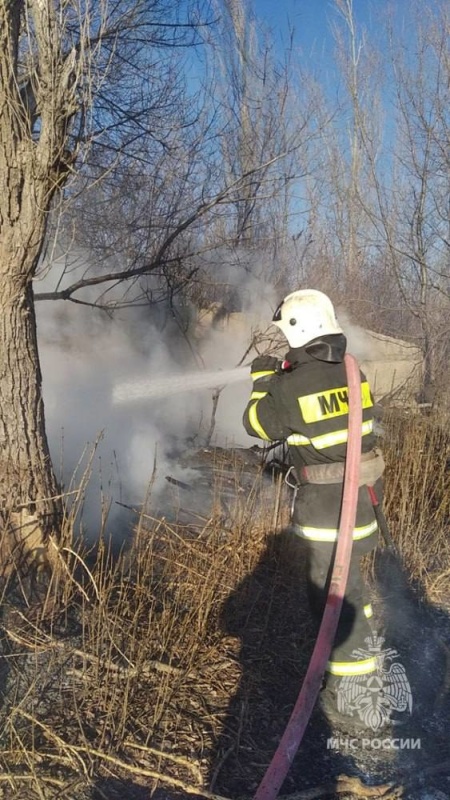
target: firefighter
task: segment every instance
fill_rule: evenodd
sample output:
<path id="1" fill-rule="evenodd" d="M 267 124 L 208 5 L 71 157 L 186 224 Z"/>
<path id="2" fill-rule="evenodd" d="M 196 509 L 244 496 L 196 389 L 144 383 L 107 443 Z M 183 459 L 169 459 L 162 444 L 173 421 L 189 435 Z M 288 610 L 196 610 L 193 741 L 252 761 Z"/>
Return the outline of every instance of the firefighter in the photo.
<path id="1" fill-rule="evenodd" d="M 338 533 L 348 432 L 348 393 L 345 364 L 346 338 L 336 318 L 332 303 L 327 296 L 317 290 L 299 290 L 288 295 L 277 308 L 272 321 L 282 331 L 290 347 L 283 362 L 272 356 L 258 356 L 252 363 L 253 390 L 244 414 L 244 427 L 250 435 L 268 441 L 282 440 L 287 443 L 290 460 L 298 483 L 291 528 L 301 558 L 306 559 L 308 597 L 312 614 L 318 625 L 322 618 Z M 368 485 L 380 493 L 383 464 L 381 456 L 374 448 L 373 419 L 373 398 L 365 376 L 361 372 L 362 432 L 361 475 L 351 561 L 346 591 L 337 631 L 326 670 L 326 689 L 321 694 L 321 704 L 326 712 L 336 718 L 338 683 L 345 676 L 369 676 L 377 669 L 376 659 L 354 654 L 357 649 L 367 650 L 366 638 L 370 637 L 372 609 L 367 599 L 360 568 L 360 557 L 374 549 L 377 543 L 378 527 Z"/>

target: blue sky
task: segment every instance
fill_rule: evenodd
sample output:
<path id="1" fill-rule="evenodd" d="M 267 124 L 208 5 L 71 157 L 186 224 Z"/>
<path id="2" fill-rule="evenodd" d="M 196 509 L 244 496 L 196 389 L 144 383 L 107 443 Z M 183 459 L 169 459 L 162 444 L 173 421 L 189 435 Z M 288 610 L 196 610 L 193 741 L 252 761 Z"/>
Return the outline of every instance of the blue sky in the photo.
<path id="1" fill-rule="evenodd" d="M 271 30 L 281 59 L 289 41 L 289 31 L 293 31 L 293 44 L 292 63 L 298 64 L 309 74 L 315 77 L 325 94 L 332 101 L 341 90 L 342 77 L 336 63 L 336 43 L 332 26 L 337 24 L 341 31 L 346 31 L 345 23 L 339 13 L 333 0 L 248 0 L 257 18 Z M 396 32 L 401 40 L 407 40 L 411 21 L 411 0 L 353 0 L 353 11 L 357 40 L 366 32 L 368 48 L 380 53 L 386 52 L 386 23 L 390 17 Z M 382 90 L 385 103 L 389 104 L 389 80 Z M 428 0 L 427 6 L 434 8 L 441 0 Z M 389 70 L 389 59 L 386 55 L 385 67 Z"/>
<path id="2" fill-rule="evenodd" d="M 294 29 L 294 47 L 297 53 L 300 51 L 303 63 L 314 72 L 318 72 L 324 67 L 330 65 L 335 44 L 330 23 L 339 19 L 333 0 L 254 0 L 253 5 L 256 16 L 266 23 L 272 30 L 281 46 L 288 44 L 289 28 Z M 395 9 L 396 24 L 400 26 L 407 24 L 410 0 L 353 0 L 353 13 L 357 29 L 366 28 L 372 43 L 377 45 L 383 34 L 383 27 L 380 23 L 390 10 Z M 429 0 L 432 6 L 435 0 Z"/>
<path id="3" fill-rule="evenodd" d="M 336 18 L 336 12 L 332 0 L 254 0 L 254 7 L 256 15 L 267 22 L 274 30 L 278 30 L 285 37 L 290 24 L 295 30 L 295 44 L 303 48 L 306 56 L 313 52 L 324 52 L 332 42 L 332 38 L 329 28 L 329 22 Z M 357 23 L 365 25 L 369 31 L 376 27 L 381 14 L 386 13 L 391 4 L 388 0 L 354 0 L 353 5 L 353 13 Z M 395 7 L 398 15 L 402 15 L 408 8 L 409 0 L 395 0 Z"/>
<path id="4" fill-rule="evenodd" d="M 244 6 L 251 8 L 257 19 L 271 31 L 281 60 L 290 42 L 290 31 L 294 32 L 292 58 L 294 63 L 298 63 L 318 79 L 324 88 L 333 89 L 336 82 L 336 68 L 334 58 L 335 42 L 330 23 L 339 21 L 340 17 L 332 0 L 241 0 Z M 358 37 L 365 28 L 370 44 L 381 51 L 385 28 L 384 22 L 389 13 L 395 11 L 395 27 L 407 30 L 412 0 L 353 0 L 353 13 Z M 428 0 L 427 6 L 433 8 L 440 0 Z"/>

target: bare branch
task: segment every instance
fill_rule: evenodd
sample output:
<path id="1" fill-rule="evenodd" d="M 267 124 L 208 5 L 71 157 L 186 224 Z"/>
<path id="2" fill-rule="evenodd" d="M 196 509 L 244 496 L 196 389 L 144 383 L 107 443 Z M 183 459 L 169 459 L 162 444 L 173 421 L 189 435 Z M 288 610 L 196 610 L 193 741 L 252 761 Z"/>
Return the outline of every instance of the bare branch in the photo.
<path id="1" fill-rule="evenodd" d="M 146 263 L 133 269 L 129 269 L 116 272 L 111 272 L 89 278 L 84 278 L 63 289 L 52 292 L 35 292 L 35 300 L 56 300 L 61 299 L 65 300 L 72 299 L 73 294 L 85 288 L 101 285 L 113 281 L 127 281 L 153 272 L 169 262 L 166 255 L 170 248 L 181 235 L 185 231 L 215 207 L 224 203 L 230 202 L 230 195 L 251 176 L 267 169 L 276 162 L 285 157 L 287 152 L 272 158 L 263 164 L 249 170 L 226 187 L 212 198 L 199 204 L 192 213 L 182 220 L 166 238 L 150 263 Z"/>

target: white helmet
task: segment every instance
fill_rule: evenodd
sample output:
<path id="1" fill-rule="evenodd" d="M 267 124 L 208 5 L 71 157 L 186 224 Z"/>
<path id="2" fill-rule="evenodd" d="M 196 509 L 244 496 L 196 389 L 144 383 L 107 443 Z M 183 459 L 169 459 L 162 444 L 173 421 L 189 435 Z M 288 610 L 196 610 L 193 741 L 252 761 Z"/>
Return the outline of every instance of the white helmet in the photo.
<path id="1" fill-rule="evenodd" d="M 292 348 L 300 347 L 320 336 L 331 334 L 338 334 L 343 332 L 336 319 L 334 308 L 329 298 L 321 292 L 316 290 L 298 290 L 285 297 L 276 310 L 272 322 L 280 328 Z"/>

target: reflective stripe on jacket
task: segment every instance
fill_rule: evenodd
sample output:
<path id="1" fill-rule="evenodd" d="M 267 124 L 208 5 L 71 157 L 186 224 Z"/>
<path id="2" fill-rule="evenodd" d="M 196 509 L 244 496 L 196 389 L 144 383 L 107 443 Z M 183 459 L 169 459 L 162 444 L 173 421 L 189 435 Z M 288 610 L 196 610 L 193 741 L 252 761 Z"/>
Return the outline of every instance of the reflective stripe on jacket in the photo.
<path id="1" fill-rule="evenodd" d="M 244 413 L 243 424 L 249 435 L 268 441 L 285 440 L 288 445 L 290 459 L 295 469 L 298 481 L 302 484 L 302 467 L 345 462 L 348 433 L 348 391 L 344 358 L 346 342 L 344 335 L 332 335 L 292 350 L 285 356 L 293 368 L 280 374 L 263 375 L 255 380 L 252 393 Z M 293 520 L 300 536 L 311 541 L 332 543 L 337 539 L 343 483 L 326 486 L 318 485 L 301 485 L 296 500 Z M 360 488 L 354 538 L 366 553 L 377 529 L 373 508 L 365 486 Z M 373 431 L 373 400 L 368 382 L 361 372 L 362 430 L 362 451 L 366 453 L 373 449 L 375 442 Z M 327 360 L 323 359 L 324 348 L 319 346 L 325 339 L 328 350 Z"/>
<path id="2" fill-rule="evenodd" d="M 288 444 L 294 466 L 298 466 L 345 461 L 346 447 L 348 435 L 348 391 L 344 359 L 346 339 L 341 335 L 323 337 L 329 347 L 331 361 L 315 357 L 314 342 L 305 347 L 293 349 L 287 354 L 287 359 L 292 365 L 291 369 L 280 374 L 267 371 L 253 374 L 254 386 L 243 419 L 244 426 L 249 434 L 267 441 L 286 440 Z M 363 452 L 367 452 L 373 448 L 375 441 L 373 434 L 373 400 L 368 382 L 361 372 L 361 398 L 363 410 L 362 434 L 363 440 Z"/>

